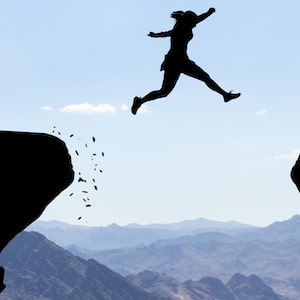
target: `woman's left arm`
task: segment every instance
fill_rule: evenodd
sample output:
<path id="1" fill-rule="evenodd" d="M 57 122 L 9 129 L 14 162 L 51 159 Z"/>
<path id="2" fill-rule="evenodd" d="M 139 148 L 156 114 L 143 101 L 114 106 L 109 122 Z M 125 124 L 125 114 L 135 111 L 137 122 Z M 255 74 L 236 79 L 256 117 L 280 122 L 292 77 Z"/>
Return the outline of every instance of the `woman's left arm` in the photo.
<path id="1" fill-rule="evenodd" d="M 208 11 L 198 16 L 197 21 L 198 23 L 201 22 L 207 18 L 214 13 L 215 13 L 215 8 L 210 8 Z"/>

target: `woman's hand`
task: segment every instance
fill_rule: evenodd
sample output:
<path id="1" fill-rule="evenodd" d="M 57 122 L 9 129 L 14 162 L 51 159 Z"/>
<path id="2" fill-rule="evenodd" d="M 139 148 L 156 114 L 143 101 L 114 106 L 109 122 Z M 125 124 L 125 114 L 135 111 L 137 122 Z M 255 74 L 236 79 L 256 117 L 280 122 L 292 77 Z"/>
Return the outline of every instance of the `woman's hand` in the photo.
<path id="1" fill-rule="evenodd" d="M 212 14 L 216 11 L 215 8 L 211 8 L 207 11 L 211 14 Z"/>
<path id="2" fill-rule="evenodd" d="M 155 33 L 153 32 L 149 32 L 148 36 L 153 37 L 155 37 Z"/>

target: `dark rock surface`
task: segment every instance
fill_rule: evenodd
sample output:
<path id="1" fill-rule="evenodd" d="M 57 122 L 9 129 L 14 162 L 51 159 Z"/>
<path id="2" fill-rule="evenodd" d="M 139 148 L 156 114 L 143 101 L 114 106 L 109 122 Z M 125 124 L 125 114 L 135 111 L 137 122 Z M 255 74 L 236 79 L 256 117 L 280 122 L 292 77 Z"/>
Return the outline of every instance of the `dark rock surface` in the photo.
<path id="1" fill-rule="evenodd" d="M 300 192 L 300 155 L 297 160 L 291 170 L 291 178 L 294 183 L 296 186 L 299 192 Z"/>
<path id="2" fill-rule="evenodd" d="M 36 133 L 5 131 L 0 131 L 0 187 L 1 191 L 0 214 L 0 252 L 4 249 L 9 242 L 20 232 L 39 217 L 50 202 L 72 183 L 74 179 L 74 174 L 69 154 L 65 144 L 63 141 L 51 135 L 40 133 Z"/>

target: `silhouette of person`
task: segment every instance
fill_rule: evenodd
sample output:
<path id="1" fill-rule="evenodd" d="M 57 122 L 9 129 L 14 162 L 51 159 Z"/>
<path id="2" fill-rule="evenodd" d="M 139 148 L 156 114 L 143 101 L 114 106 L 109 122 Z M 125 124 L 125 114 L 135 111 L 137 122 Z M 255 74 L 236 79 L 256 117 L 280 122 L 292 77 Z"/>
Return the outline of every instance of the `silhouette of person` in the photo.
<path id="1" fill-rule="evenodd" d="M 153 37 L 170 37 L 170 49 L 161 65 L 161 71 L 164 70 L 164 76 L 162 86 L 160 90 L 156 90 L 149 93 L 145 96 L 141 98 L 139 97 L 135 97 L 132 104 L 131 111 L 134 115 L 143 103 L 167 96 L 173 89 L 181 73 L 192 77 L 202 81 L 212 90 L 222 95 L 225 103 L 240 96 L 240 93 L 225 92 L 215 81 L 214 82 L 205 71 L 190 60 L 187 54 L 187 49 L 188 43 L 193 37 L 193 33 L 192 29 L 198 24 L 215 12 L 215 8 L 210 8 L 208 11 L 202 14 L 198 15 L 192 11 L 175 11 L 170 16 L 176 20 L 175 24 L 172 30 L 158 33 L 151 32 L 147 35 Z"/>

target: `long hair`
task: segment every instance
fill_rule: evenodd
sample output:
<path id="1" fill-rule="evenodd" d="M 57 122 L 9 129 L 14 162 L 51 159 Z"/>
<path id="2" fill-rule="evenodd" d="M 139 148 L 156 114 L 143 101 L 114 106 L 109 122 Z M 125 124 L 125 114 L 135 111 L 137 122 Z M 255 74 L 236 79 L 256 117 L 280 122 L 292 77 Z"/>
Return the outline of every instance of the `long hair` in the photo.
<path id="1" fill-rule="evenodd" d="M 171 13 L 171 17 L 175 19 L 177 21 L 184 15 L 184 11 L 175 11 Z"/>
<path id="2" fill-rule="evenodd" d="M 176 22 L 180 20 L 181 21 L 185 23 L 185 24 L 189 24 L 195 26 L 197 23 L 197 18 L 198 18 L 197 14 L 192 11 L 188 10 L 189 11 L 176 11 L 172 12 L 171 17 L 175 19 L 176 21 Z"/>

